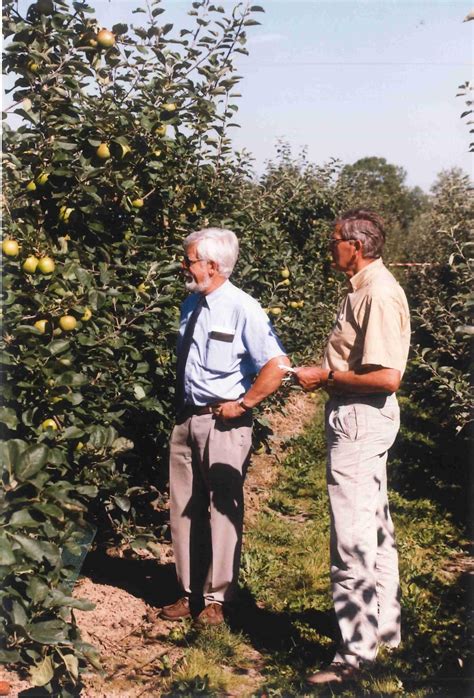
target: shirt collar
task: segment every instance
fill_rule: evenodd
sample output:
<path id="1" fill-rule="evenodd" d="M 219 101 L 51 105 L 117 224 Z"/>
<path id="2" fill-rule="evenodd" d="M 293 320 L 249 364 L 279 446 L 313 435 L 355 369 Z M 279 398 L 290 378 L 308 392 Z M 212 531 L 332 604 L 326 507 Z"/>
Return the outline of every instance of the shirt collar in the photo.
<path id="1" fill-rule="evenodd" d="M 228 278 L 223 284 L 209 294 L 205 295 L 205 302 L 209 308 L 216 304 L 232 285 Z"/>
<path id="2" fill-rule="evenodd" d="M 382 258 L 378 258 L 366 266 L 352 277 L 349 280 L 349 284 L 353 291 L 357 290 L 368 283 L 371 278 L 379 271 L 383 265 L 383 261 Z"/>

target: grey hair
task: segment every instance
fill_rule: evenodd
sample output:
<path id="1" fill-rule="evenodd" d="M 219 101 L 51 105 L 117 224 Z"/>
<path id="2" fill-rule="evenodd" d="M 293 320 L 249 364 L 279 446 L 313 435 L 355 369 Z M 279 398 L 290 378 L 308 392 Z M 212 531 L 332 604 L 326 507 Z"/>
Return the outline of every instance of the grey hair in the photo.
<path id="1" fill-rule="evenodd" d="M 219 273 L 226 278 L 230 276 L 233 270 L 239 254 L 239 244 L 236 234 L 230 230 L 219 228 L 207 228 L 193 232 L 186 237 L 183 243 L 185 250 L 192 244 L 196 244 L 197 253 L 200 259 L 214 262 L 218 265 Z"/>
<path id="2" fill-rule="evenodd" d="M 378 214 L 373 211 L 365 209 L 350 209 L 335 220 L 335 227 L 340 234 L 342 239 L 349 240 L 359 240 L 363 246 L 363 258 L 379 258 L 382 254 L 383 247 L 386 239 L 385 226 L 383 219 Z"/>

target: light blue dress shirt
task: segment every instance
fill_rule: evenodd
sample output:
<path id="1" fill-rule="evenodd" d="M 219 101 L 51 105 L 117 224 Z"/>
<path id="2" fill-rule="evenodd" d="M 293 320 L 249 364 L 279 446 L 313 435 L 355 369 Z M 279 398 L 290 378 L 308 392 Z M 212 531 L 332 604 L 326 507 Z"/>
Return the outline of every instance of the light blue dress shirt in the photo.
<path id="1" fill-rule="evenodd" d="M 196 324 L 185 370 L 185 398 L 187 404 L 202 406 L 222 400 L 238 400 L 250 387 L 254 378 L 269 360 L 278 356 L 285 355 L 285 351 L 272 326 L 269 319 L 257 301 L 227 280 L 219 288 L 207 295 Z M 198 301 L 199 294 L 195 293 L 187 298 L 182 305 L 177 350 L 179 355 L 180 348 L 186 325 Z"/>

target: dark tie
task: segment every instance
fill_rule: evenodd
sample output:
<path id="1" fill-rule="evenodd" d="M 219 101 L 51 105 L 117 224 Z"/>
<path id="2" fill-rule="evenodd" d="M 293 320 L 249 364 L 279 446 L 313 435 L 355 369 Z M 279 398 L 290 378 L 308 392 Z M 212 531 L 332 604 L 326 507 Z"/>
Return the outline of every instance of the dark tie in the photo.
<path id="1" fill-rule="evenodd" d="M 187 360 L 193 337 L 194 330 L 205 299 L 205 295 L 201 294 L 197 303 L 187 323 L 181 344 L 177 362 L 176 390 L 175 395 L 176 413 L 179 414 L 185 406 L 185 370 Z"/>

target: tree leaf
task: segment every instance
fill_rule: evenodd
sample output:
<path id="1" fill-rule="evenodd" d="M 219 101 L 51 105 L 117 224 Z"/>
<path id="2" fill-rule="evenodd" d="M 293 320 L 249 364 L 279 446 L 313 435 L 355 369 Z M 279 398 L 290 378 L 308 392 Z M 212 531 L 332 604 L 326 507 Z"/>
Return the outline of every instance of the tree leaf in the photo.
<path id="1" fill-rule="evenodd" d="M 42 444 L 35 444 L 24 451 L 21 455 L 18 463 L 15 469 L 15 473 L 19 480 L 23 481 L 27 480 L 40 471 L 47 461 L 49 449 L 45 444 L 41 443 Z"/>
<path id="2" fill-rule="evenodd" d="M 65 351 L 70 347 L 70 340 L 59 339 L 61 340 L 56 340 L 49 342 L 48 349 L 53 356 L 59 355 Z"/>
<path id="3" fill-rule="evenodd" d="M 131 502 L 129 498 L 125 496 L 114 496 L 112 498 L 120 509 L 125 512 L 129 511 L 131 507 Z"/>
<path id="4" fill-rule="evenodd" d="M 54 669 L 52 660 L 51 656 L 46 656 L 42 662 L 34 667 L 30 669 L 30 676 L 33 686 L 43 686 L 49 683 L 54 676 Z"/>
<path id="5" fill-rule="evenodd" d="M 4 407 L 0 407 L 0 422 L 5 424 L 11 429 L 15 429 L 18 423 L 18 418 L 15 411 L 11 408 Z"/>
<path id="6" fill-rule="evenodd" d="M 42 644 L 57 644 L 65 641 L 67 626 L 64 622 L 58 619 L 59 620 L 42 621 L 34 623 L 30 623 L 26 628 L 27 633 L 30 638 Z"/>
<path id="7" fill-rule="evenodd" d="M 65 664 L 67 669 L 73 678 L 77 681 L 79 674 L 79 663 L 78 659 L 75 655 L 71 654 L 63 655 L 63 660 Z"/>

